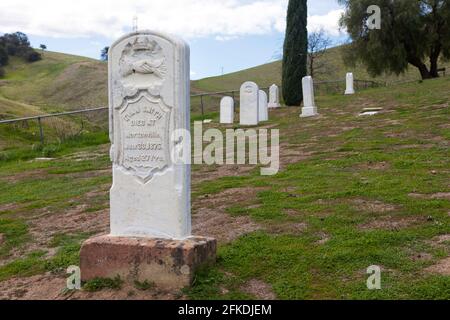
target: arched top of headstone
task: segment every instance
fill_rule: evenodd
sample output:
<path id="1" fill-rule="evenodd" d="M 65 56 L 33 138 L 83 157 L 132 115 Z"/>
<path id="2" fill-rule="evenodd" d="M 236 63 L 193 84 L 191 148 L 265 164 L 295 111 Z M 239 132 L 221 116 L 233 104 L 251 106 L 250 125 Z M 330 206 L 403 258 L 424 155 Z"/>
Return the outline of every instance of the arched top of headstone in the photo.
<path id="1" fill-rule="evenodd" d="M 187 43 L 181 38 L 174 35 L 173 35 L 158 31 L 146 30 L 140 30 L 142 31 L 133 32 L 125 35 L 116 40 L 111 46 L 111 49 L 115 48 L 118 45 L 124 40 L 138 36 L 144 36 L 146 35 L 160 37 L 158 38 L 164 39 L 178 47 L 188 49 L 189 51 L 189 47 Z M 113 50 L 109 50 L 109 54 L 112 54 Z"/>
<path id="2" fill-rule="evenodd" d="M 259 87 L 258 86 L 255 82 L 249 81 L 245 82 L 244 82 L 241 87 L 241 90 L 248 93 L 251 93 L 255 91 L 257 92 L 259 91 Z"/>

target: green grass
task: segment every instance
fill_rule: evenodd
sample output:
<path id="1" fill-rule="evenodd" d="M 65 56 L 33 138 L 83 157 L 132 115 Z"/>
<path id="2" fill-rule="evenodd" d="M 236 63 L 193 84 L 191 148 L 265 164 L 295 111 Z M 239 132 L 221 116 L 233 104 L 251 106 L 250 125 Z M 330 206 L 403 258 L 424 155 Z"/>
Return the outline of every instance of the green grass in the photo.
<path id="1" fill-rule="evenodd" d="M 89 233 L 81 233 L 79 234 L 59 234 L 55 236 L 50 244 L 53 248 L 58 248 L 56 255 L 51 258 L 45 262 L 45 267 L 47 271 L 63 273 L 66 271 L 69 266 L 77 266 L 80 264 L 79 257 L 82 242 L 89 238 L 93 234 Z"/>
<path id="2" fill-rule="evenodd" d="M 385 88 L 370 89 L 353 96 L 332 95 L 316 97 L 321 117 L 314 119 L 300 119 L 298 108 L 288 108 L 272 111 L 270 124 L 279 129 L 283 145 L 282 152 L 295 151 L 309 156 L 287 165 L 275 176 L 260 176 L 258 167 L 246 174 L 193 183 L 193 214 L 200 197 L 220 197 L 224 190 L 236 188 L 260 188 L 254 197 L 229 202 L 226 211 L 231 217 L 245 216 L 260 226 L 260 230 L 243 236 L 230 243 L 219 243 L 217 266 L 202 270 L 197 274 L 194 286 L 184 291 L 190 299 L 258 299 L 244 288 L 253 279 L 268 283 L 278 299 L 450 299 L 450 277 L 430 273 L 424 270 L 450 255 L 449 243 L 437 244 L 432 240 L 437 236 L 450 234 L 450 201 L 446 198 L 435 198 L 435 194 L 449 192 L 449 120 L 450 78 L 446 78 Z M 45 210 L 49 217 L 85 204 L 85 217 L 105 208 L 108 198 L 104 194 L 88 197 L 88 192 L 104 190 L 111 185 L 110 167 L 107 142 L 100 138 L 72 143 L 54 153 L 55 160 L 46 162 L 30 161 L 18 156 L 0 161 L 0 206 L 15 205 L 0 215 L 0 231 L 6 238 L 0 259 L 6 259 L 12 249 L 24 247 L 31 242 L 28 229 L 35 216 Z M 58 249 L 55 257 L 45 258 L 42 253 L 34 253 L 0 267 L 0 281 L 17 276 L 25 277 L 47 271 L 60 272 L 72 264 L 77 265 L 80 245 L 90 234 L 78 233 L 56 235 L 48 245 Z M 366 269 L 372 265 L 382 266 L 382 291 L 369 291 L 366 287 Z M 120 279 L 97 279 L 86 284 L 85 289 L 95 291 L 107 288 L 120 289 Z M 374 117 L 358 117 L 359 112 L 366 107 L 382 107 L 384 112 Z M 382 222 L 399 222 L 397 226 L 376 226 Z M 151 283 L 136 284 L 136 288 L 149 289 Z M 194 170 L 204 170 L 203 166 L 194 166 Z M 420 255 L 428 259 L 416 259 Z M 208 172 L 218 168 L 207 168 Z"/>
<path id="3" fill-rule="evenodd" d="M 274 115 L 271 122 L 278 123 L 284 142 L 305 147 L 305 151 L 314 151 L 310 158 L 288 166 L 276 176 L 264 177 L 253 173 L 247 176 L 227 177 L 205 182 L 195 188 L 195 196 L 214 196 L 229 188 L 265 186 L 253 202 L 230 203 L 227 212 L 232 216 L 248 216 L 268 230 L 249 234 L 229 244 L 220 246 L 217 267 L 199 273 L 194 287 L 187 292 L 191 299 L 239 299 L 245 295 L 243 288 L 250 279 L 258 279 L 270 284 L 278 299 L 450 299 L 450 278 L 425 272 L 424 270 L 450 254 L 450 246 L 434 246 L 429 242 L 435 237 L 450 233 L 450 202 L 445 199 L 412 198 L 411 193 L 430 195 L 449 190 L 448 108 L 450 79 L 441 79 L 391 88 L 374 89 L 353 97 L 330 96 L 318 98 L 319 109 L 327 118 L 315 120 L 313 125 L 303 126 L 309 121 L 300 121 L 295 116 L 299 110 L 287 110 L 280 116 Z M 369 291 L 366 287 L 366 269 L 372 265 L 383 266 L 381 291 Z M 414 221 L 408 225 L 391 230 L 380 228 L 360 228 L 384 219 Z M 362 103 L 387 108 L 390 112 L 367 118 L 356 117 Z M 354 202 L 359 200 L 380 203 L 392 208 L 385 212 L 359 207 Z M 306 225 L 305 230 L 295 232 L 289 227 L 297 224 Z M 419 254 L 428 254 L 430 259 L 412 259 Z M 318 243 L 324 233 L 329 240 L 322 244 Z M 344 126 L 350 128 L 343 132 L 338 131 Z M 345 114 L 337 114 L 337 110 L 345 110 Z"/>
<path id="4" fill-rule="evenodd" d="M 123 284 L 123 280 L 118 276 L 113 279 L 101 278 L 97 278 L 86 282 L 83 286 L 83 290 L 90 292 L 95 292 L 100 291 L 106 289 L 110 289 L 117 290 L 121 289 L 121 288 Z"/>
<path id="5" fill-rule="evenodd" d="M 0 258 L 9 254 L 11 249 L 20 247 L 24 243 L 29 240 L 28 225 L 23 221 L 19 219 L 3 219 L 2 216 L 6 213 L 2 212 L 0 215 L 0 234 L 4 236 L 3 243 L 0 247 Z"/>
<path id="6" fill-rule="evenodd" d="M 19 259 L 7 264 L 0 267 L 0 281 L 4 281 L 9 279 L 13 277 L 29 277 L 34 275 L 43 273 L 45 270 L 45 266 L 42 257 L 45 253 L 40 251 L 32 253 L 23 259 Z"/>

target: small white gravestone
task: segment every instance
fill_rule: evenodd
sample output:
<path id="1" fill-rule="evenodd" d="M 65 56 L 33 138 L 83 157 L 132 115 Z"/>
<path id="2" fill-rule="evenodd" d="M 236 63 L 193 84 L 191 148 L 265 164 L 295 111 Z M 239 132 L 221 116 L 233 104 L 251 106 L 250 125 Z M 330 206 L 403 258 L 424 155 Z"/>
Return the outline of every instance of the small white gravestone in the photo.
<path id="1" fill-rule="evenodd" d="M 234 122 L 234 100 L 232 97 L 226 96 L 227 97 L 223 97 L 220 103 L 220 123 L 223 124 L 233 124 Z"/>
<path id="2" fill-rule="evenodd" d="M 258 125 L 259 121 L 259 111 L 258 107 L 259 101 L 259 88 L 257 84 L 253 82 L 246 82 L 241 86 L 240 93 L 240 125 L 251 126 Z"/>
<path id="3" fill-rule="evenodd" d="M 303 105 L 301 117 L 311 117 L 316 116 L 318 115 L 317 108 L 315 104 L 314 91 L 314 85 L 313 80 L 311 76 L 307 76 L 302 79 L 303 97 Z"/>
<path id="4" fill-rule="evenodd" d="M 354 78 L 353 73 L 347 73 L 346 78 L 346 88 L 345 95 L 351 95 L 355 94 L 354 87 Z"/>
<path id="5" fill-rule="evenodd" d="M 268 103 L 268 98 L 266 92 L 262 90 L 259 90 L 259 121 L 262 122 L 267 121 L 269 120 Z"/>
<path id="6" fill-rule="evenodd" d="M 110 138 L 112 143 L 111 155 L 113 163 L 113 186 L 111 190 L 111 236 L 122 237 L 149 237 L 181 240 L 191 236 L 190 187 L 190 166 L 173 163 L 171 157 L 172 135 L 175 130 L 181 129 L 190 130 L 189 71 L 189 46 L 183 41 L 175 37 L 153 32 L 138 32 L 123 37 L 113 44 L 110 50 L 109 61 Z"/>
<path id="7" fill-rule="evenodd" d="M 269 102 L 268 107 L 271 108 L 279 108 L 280 106 L 280 102 L 279 87 L 276 85 L 274 84 L 270 87 L 269 92 Z"/>

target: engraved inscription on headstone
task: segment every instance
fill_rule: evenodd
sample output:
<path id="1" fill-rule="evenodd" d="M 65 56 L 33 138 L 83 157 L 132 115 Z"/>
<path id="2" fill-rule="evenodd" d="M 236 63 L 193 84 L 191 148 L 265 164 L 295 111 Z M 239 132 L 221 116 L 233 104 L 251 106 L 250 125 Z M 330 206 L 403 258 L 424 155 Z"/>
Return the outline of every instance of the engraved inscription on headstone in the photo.
<path id="1" fill-rule="evenodd" d="M 117 162 L 127 169 L 131 170 L 139 177 L 145 181 L 151 179 L 154 173 L 162 171 L 170 165 L 169 142 L 169 133 L 168 131 L 171 111 L 169 107 L 165 105 L 163 101 L 154 98 L 146 94 L 142 94 L 138 98 L 131 100 L 127 100 L 127 105 L 120 112 L 122 127 L 121 151 Z"/>

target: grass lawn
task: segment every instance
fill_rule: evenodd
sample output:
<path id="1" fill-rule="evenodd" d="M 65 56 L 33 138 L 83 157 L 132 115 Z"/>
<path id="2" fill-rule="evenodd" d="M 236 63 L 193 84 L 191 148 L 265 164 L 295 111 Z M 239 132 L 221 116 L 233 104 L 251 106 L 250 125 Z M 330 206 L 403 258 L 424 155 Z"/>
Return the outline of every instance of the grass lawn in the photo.
<path id="1" fill-rule="evenodd" d="M 260 176 L 257 169 L 237 174 L 231 170 L 222 172 L 219 167 L 193 166 L 193 209 L 194 229 L 196 221 L 203 221 L 205 211 L 224 215 L 225 221 L 218 234 L 214 229 L 204 229 L 202 235 L 218 236 L 219 240 L 218 262 L 215 267 L 199 272 L 192 288 L 182 292 L 189 299 L 249 299 L 267 297 L 282 299 L 450 299 L 449 259 L 450 251 L 450 129 L 449 124 L 450 78 L 385 88 L 371 89 L 352 96 L 331 95 L 316 98 L 321 117 L 313 119 L 300 119 L 298 108 L 284 108 L 271 112 L 269 124 L 280 130 L 282 171 L 276 176 Z M 99 139 L 91 143 L 74 144 L 55 153 L 52 161 L 30 161 L 19 157 L 0 160 L 0 233 L 3 239 L 0 249 L 0 285 L 17 277 L 25 278 L 49 272 L 56 274 L 71 264 L 77 264 L 79 244 L 87 237 L 107 230 L 108 190 L 111 180 L 108 146 Z M 382 290 L 369 291 L 366 286 L 367 268 L 375 264 L 382 268 Z M 243 220 L 254 228 L 223 241 L 221 235 L 234 232 L 232 224 Z M 384 110 L 377 116 L 359 117 L 357 113 L 368 107 L 380 107 Z M 214 205 L 207 199 L 226 200 L 223 206 Z"/>

